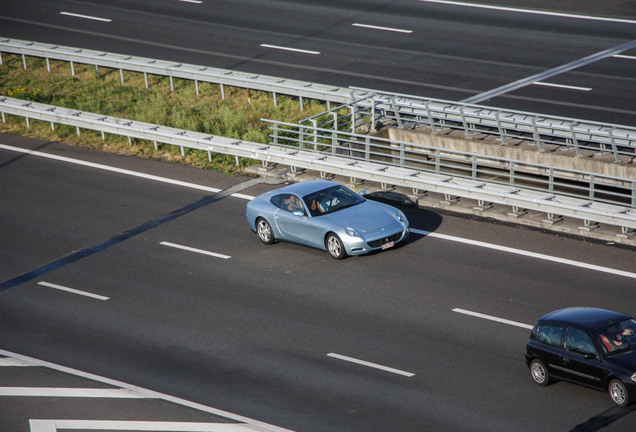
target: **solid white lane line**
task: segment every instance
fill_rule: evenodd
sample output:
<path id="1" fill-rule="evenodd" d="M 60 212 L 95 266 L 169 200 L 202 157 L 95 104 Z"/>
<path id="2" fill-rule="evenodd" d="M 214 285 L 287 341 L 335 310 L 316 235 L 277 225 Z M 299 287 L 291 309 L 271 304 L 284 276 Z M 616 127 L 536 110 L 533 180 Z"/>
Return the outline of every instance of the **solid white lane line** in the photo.
<path id="1" fill-rule="evenodd" d="M 208 187 L 195 184 L 157 176 L 109 166 L 70 158 L 27 149 L 0 144 L 0 149 L 23 153 L 31 155 L 74 164 L 102 170 L 123 174 L 155 181 L 157 181 L 204 191 L 214 193 L 218 193 L 222 189 Z"/>
<path id="2" fill-rule="evenodd" d="M 202 4 L 202 1 L 200 0 L 176 0 L 178 1 L 187 3 Z"/>
<path id="3" fill-rule="evenodd" d="M 10 357 L 6 357 L 4 358 L 0 358 L 0 367 L 25 367 L 32 366 L 32 365 L 22 361 Z"/>
<path id="4" fill-rule="evenodd" d="M 68 12 L 60 12 L 60 15 L 62 15 L 79 18 L 97 21 L 106 22 L 112 22 L 112 20 L 110 19 L 98 17 L 79 14 Z"/>
<path id="5" fill-rule="evenodd" d="M 529 257 L 558 263 L 606 273 L 636 279 L 636 273 L 629 272 L 591 264 L 576 261 L 533 252 L 477 241 L 443 234 L 433 233 L 427 231 L 415 229 L 411 229 L 411 232 L 418 234 L 471 245 Z"/>
<path id="6" fill-rule="evenodd" d="M 373 368 L 396 374 L 402 375 L 407 377 L 411 377 L 415 375 L 415 374 L 397 369 L 392 368 L 361 360 L 334 353 L 330 353 L 326 356 L 333 358 Z"/>
<path id="7" fill-rule="evenodd" d="M 259 46 L 266 48 L 276 49 L 281 50 L 296 52 L 300 53 L 316 55 L 321 54 L 319 51 L 315 51 L 299 49 L 295 48 L 281 46 L 275 45 L 266 44 L 262 44 Z"/>
<path id="8" fill-rule="evenodd" d="M 539 81 L 533 83 L 531 84 L 545 86 L 554 87 L 572 90 L 586 91 L 590 91 L 593 89 L 592 88 L 573 86 L 561 84 L 548 83 Z"/>
<path id="9" fill-rule="evenodd" d="M 515 321 L 510 320 L 496 317 L 476 312 L 466 310 L 459 308 L 455 308 L 451 311 L 463 314 L 485 319 L 497 322 L 519 327 L 532 330 L 533 326 Z"/>
<path id="10" fill-rule="evenodd" d="M 512 12 L 549 16 L 598 21 L 621 23 L 632 24 L 636 24 L 636 20 L 600 17 L 584 15 L 564 13 L 527 9 L 478 4 L 454 1 L 438 0 L 418 0 L 421 2 L 443 4 L 455 6 L 459 6 L 511 12 Z"/>
<path id="11" fill-rule="evenodd" d="M 617 54 L 615 55 L 614 55 L 611 57 L 619 58 L 623 59 L 636 60 L 636 56 L 625 55 Z"/>
<path id="12" fill-rule="evenodd" d="M 413 31 L 412 30 L 408 30 L 395 28 L 386 27 L 357 23 L 353 23 L 352 26 L 371 29 L 387 31 L 403 33 L 413 33 Z"/>
<path id="13" fill-rule="evenodd" d="M 223 259 L 227 259 L 231 258 L 231 256 L 199 249 L 190 247 L 169 242 L 163 241 L 159 244 L 166 246 L 183 250 L 196 253 L 202 254 L 219 258 Z"/>
<path id="14" fill-rule="evenodd" d="M 104 301 L 109 299 L 109 297 L 104 296 L 71 288 L 51 283 L 40 281 L 38 285 L 44 286 L 80 295 L 93 298 Z"/>
<path id="15" fill-rule="evenodd" d="M 70 397 L 93 398 L 144 398 L 146 397 L 123 389 L 107 389 L 85 388 L 63 388 L 41 387 L 0 387 L 0 396 L 42 397 Z"/>

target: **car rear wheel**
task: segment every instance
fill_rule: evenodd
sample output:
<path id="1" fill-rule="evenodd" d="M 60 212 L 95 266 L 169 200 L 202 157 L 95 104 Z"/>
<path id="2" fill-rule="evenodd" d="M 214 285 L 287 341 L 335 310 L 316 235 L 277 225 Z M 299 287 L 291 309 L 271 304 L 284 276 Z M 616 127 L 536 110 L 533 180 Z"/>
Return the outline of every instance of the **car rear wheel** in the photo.
<path id="1" fill-rule="evenodd" d="M 256 222 L 256 227 L 258 236 L 261 241 L 265 244 L 269 245 L 273 244 L 275 240 L 273 232 L 271 227 L 267 221 L 262 218 L 258 218 Z"/>
<path id="2" fill-rule="evenodd" d="M 346 256 L 346 252 L 343 244 L 341 240 L 337 235 L 333 233 L 329 233 L 326 238 L 325 242 L 327 250 L 331 256 L 335 259 L 342 259 Z"/>
<path id="3" fill-rule="evenodd" d="M 552 379 L 550 377 L 546 367 L 539 359 L 533 359 L 530 364 L 530 370 L 532 378 L 537 385 L 545 386 L 551 383 Z"/>
<path id="4" fill-rule="evenodd" d="M 628 406 L 630 403 L 630 399 L 628 391 L 626 387 L 620 380 L 615 379 L 610 382 L 608 390 L 610 396 L 612 400 L 617 406 L 624 407 Z"/>

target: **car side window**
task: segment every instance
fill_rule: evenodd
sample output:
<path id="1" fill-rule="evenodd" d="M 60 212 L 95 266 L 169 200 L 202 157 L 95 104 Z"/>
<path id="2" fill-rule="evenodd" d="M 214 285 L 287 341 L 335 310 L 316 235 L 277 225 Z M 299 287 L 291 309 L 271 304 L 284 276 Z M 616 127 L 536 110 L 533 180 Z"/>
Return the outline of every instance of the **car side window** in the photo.
<path id="1" fill-rule="evenodd" d="M 540 342 L 545 343 L 552 346 L 559 347 L 561 346 L 561 340 L 563 329 L 563 327 L 559 326 L 552 326 L 547 325 L 539 327 L 538 331 L 537 338 Z"/>
<path id="2" fill-rule="evenodd" d="M 292 194 L 280 194 L 271 198 L 270 202 L 277 207 L 290 212 L 299 211 L 304 212 L 304 207 L 302 203 L 299 198 Z"/>
<path id="3" fill-rule="evenodd" d="M 581 330 L 573 328 L 569 328 L 567 331 L 566 342 L 565 347 L 567 351 L 569 351 L 584 355 L 589 354 L 597 354 L 592 341 L 588 335 L 588 334 Z"/>

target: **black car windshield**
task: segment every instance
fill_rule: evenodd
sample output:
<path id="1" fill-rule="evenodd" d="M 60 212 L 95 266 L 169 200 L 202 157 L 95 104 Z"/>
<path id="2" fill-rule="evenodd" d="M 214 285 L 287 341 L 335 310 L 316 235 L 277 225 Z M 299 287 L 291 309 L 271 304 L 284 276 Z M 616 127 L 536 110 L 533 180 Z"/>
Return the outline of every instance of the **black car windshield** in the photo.
<path id="1" fill-rule="evenodd" d="M 340 185 L 336 185 L 307 195 L 302 198 L 306 204 L 312 216 L 318 216 L 338 211 L 365 202 L 364 198 L 345 187 Z"/>
<path id="2" fill-rule="evenodd" d="M 606 353 L 612 353 L 623 352 L 629 350 L 636 349 L 636 320 L 632 319 L 628 319 L 623 321 L 594 331 L 593 334 Z"/>

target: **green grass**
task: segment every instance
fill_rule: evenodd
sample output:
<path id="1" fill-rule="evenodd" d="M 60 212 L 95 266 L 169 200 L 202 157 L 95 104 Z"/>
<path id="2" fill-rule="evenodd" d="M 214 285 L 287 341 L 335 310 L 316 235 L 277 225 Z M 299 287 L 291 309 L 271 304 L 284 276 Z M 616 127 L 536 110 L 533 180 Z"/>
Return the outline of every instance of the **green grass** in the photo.
<path id="1" fill-rule="evenodd" d="M 40 102 L 63 107 L 210 134 L 263 143 L 268 143 L 268 125 L 259 119 L 265 118 L 295 123 L 302 119 L 325 111 L 327 106 L 317 101 L 303 100 L 304 111 L 300 111 L 299 99 L 278 95 L 276 107 L 271 93 L 250 90 L 244 89 L 225 86 L 223 100 L 219 84 L 199 83 L 199 95 L 197 95 L 194 81 L 174 79 L 174 92 L 171 92 L 169 77 L 148 76 L 150 88 L 146 89 L 143 74 L 124 71 L 124 82 L 122 86 L 119 70 L 100 68 L 98 77 L 94 66 L 75 64 L 75 76 L 71 76 L 71 68 L 68 62 L 51 61 L 51 72 L 47 71 L 46 60 L 36 58 L 27 58 L 28 69 L 24 70 L 21 56 L 3 54 L 3 64 L 0 68 L 0 95 Z M 206 152 L 190 150 L 182 157 L 179 147 L 160 145 L 156 151 L 152 142 L 133 139 L 130 145 L 127 137 L 107 135 L 104 141 L 98 132 L 82 130 L 78 137 L 75 128 L 58 125 L 52 131 L 49 122 L 31 121 L 28 129 L 23 118 L 6 115 L 6 123 L 0 122 L 0 132 L 17 134 L 47 140 L 65 142 L 82 147 L 130 155 L 140 156 L 216 170 L 232 174 L 240 173 L 243 168 L 257 162 L 241 159 L 237 167 L 233 155 L 214 154 L 211 163 Z"/>

